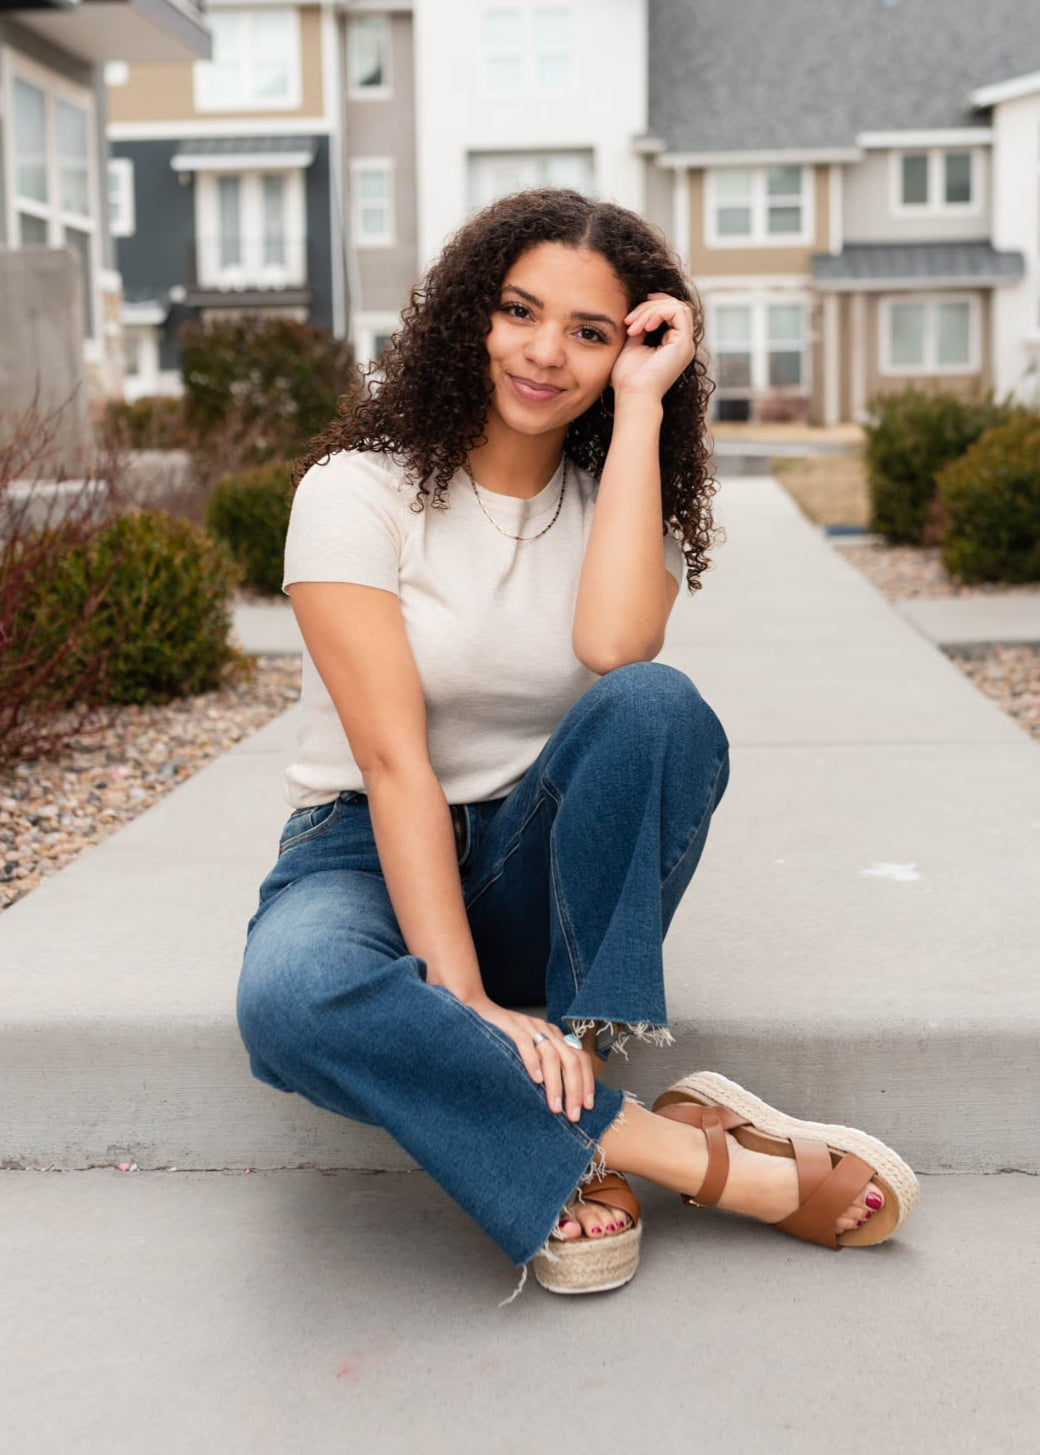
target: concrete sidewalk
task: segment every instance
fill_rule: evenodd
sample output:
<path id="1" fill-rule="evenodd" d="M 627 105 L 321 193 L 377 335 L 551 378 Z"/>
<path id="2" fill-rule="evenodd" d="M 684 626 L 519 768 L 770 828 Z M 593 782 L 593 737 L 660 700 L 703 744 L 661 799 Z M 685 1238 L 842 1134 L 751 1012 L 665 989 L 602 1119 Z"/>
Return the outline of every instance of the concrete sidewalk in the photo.
<path id="1" fill-rule="evenodd" d="M 1035 972 L 1040 861 L 1040 749 L 897 614 L 806 522 L 772 479 L 729 480 L 718 503 L 730 537 L 701 593 L 678 600 L 662 658 L 688 673 L 720 713 L 733 741 L 733 774 L 699 869 L 665 942 L 670 1019 L 678 1044 L 663 1051 L 630 1043 L 631 1062 L 616 1057 L 607 1076 L 648 1101 L 668 1080 L 699 1065 L 717 1068 L 795 1114 L 864 1126 L 896 1146 L 919 1171 L 1040 1169 L 1040 993 Z M 373 1169 L 414 1165 L 381 1130 L 346 1121 L 252 1080 L 234 1020 L 234 993 L 245 930 L 286 813 L 281 774 L 293 750 L 295 708 L 223 757 L 0 916 L 0 1157 L 28 1165 L 72 1168 L 119 1161 L 186 1168 L 322 1166 Z"/>

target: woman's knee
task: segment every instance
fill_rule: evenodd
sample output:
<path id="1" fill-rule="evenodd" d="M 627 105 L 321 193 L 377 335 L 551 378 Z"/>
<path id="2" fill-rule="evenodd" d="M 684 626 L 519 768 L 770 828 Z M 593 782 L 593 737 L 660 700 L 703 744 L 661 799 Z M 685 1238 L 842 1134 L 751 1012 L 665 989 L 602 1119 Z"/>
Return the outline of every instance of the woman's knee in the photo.
<path id="1" fill-rule="evenodd" d="M 728 751 L 728 738 L 718 716 L 687 674 L 668 664 L 655 661 L 640 661 L 626 664 L 602 676 L 594 686 L 631 713 L 635 721 L 650 730 L 682 728 L 683 732 L 724 754 Z"/>

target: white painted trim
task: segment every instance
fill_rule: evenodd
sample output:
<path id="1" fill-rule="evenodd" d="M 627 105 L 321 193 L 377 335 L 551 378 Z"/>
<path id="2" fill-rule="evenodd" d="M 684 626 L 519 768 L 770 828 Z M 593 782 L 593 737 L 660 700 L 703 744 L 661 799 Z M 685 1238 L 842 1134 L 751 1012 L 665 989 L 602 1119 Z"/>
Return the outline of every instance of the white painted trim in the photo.
<path id="1" fill-rule="evenodd" d="M 347 330 L 347 297 L 345 267 L 345 235 L 343 171 L 344 160 L 343 115 L 341 100 L 341 35 L 339 18 L 330 4 L 322 8 L 321 29 L 322 51 L 322 91 L 325 114 L 330 130 L 329 159 L 329 229 L 332 331 L 336 337 L 345 337 Z"/>
<path id="2" fill-rule="evenodd" d="M 272 169 L 263 172 L 243 171 L 240 175 L 240 237 L 242 245 L 242 261 L 238 264 L 222 266 L 220 262 L 220 240 L 217 177 L 214 173 L 201 173 L 195 185 L 196 274 L 200 288 L 206 290 L 224 290 L 272 287 L 300 287 L 306 285 L 306 205 L 302 171 L 298 169 Z M 283 223 L 286 260 L 284 264 L 264 264 L 262 256 L 263 228 L 263 203 L 261 177 L 273 173 L 283 178 Z"/>
<path id="3" fill-rule="evenodd" d="M 841 361 L 840 338 L 840 318 L 838 296 L 830 293 L 823 299 L 823 322 L 824 422 L 828 427 L 840 422 L 840 367 Z"/>
<path id="4" fill-rule="evenodd" d="M 965 127 L 961 128 L 910 129 L 903 131 L 865 131 L 857 134 L 857 144 L 867 150 L 896 148 L 909 149 L 924 149 L 935 147 L 961 148 L 992 144 L 994 133 L 991 127 Z"/>
<path id="5" fill-rule="evenodd" d="M 354 247 L 368 249 L 396 246 L 397 238 L 396 177 L 396 158 L 384 156 L 357 156 L 349 159 L 350 180 L 350 235 Z M 389 174 L 389 230 L 378 237 L 362 237 L 359 224 L 359 200 L 356 179 L 358 171 L 381 170 Z"/>
<path id="6" fill-rule="evenodd" d="M 729 291 L 739 289 L 757 293 L 763 290 L 776 291 L 793 291 L 810 292 L 815 285 L 812 276 L 807 274 L 742 275 L 707 275 L 698 277 L 697 286 L 700 293 Z"/>
<path id="7" fill-rule="evenodd" d="M 109 226 L 112 238 L 121 238 L 133 236 L 136 230 L 134 161 L 130 158 L 109 156 L 107 163 L 109 178 L 109 190 L 107 199 L 109 206 Z M 111 208 L 111 178 L 113 174 L 119 179 L 117 189 L 120 206 L 118 213 Z"/>
<path id="8" fill-rule="evenodd" d="M 663 151 L 664 143 L 660 138 L 643 136 L 632 139 L 632 147 L 635 154 L 660 158 L 659 154 Z"/>
<path id="9" fill-rule="evenodd" d="M 854 163 L 863 160 L 862 151 L 859 147 L 831 147 L 827 148 L 808 148 L 741 150 L 705 152 L 662 153 L 657 159 L 660 166 L 700 168 L 731 166 L 806 165 L 849 162 Z"/>
<path id="10" fill-rule="evenodd" d="M 815 235 L 815 173 L 809 165 L 801 165 L 802 186 L 797 200 L 802 216 L 802 227 L 798 233 L 773 235 L 765 230 L 769 204 L 765 167 L 739 168 L 751 172 L 750 208 L 751 212 L 751 232 L 741 235 L 721 235 L 716 230 L 716 182 L 720 169 L 708 169 L 705 174 L 704 201 L 704 245 L 713 250 L 773 249 L 811 246 Z M 775 205 L 785 205 L 785 199 L 779 199 Z M 787 205 L 794 205 L 793 197 Z"/>
<path id="11" fill-rule="evenodd" d="M 673 245 L 684 263 L 689 267 L 691 238 L 690 217 L 690 190 L 688 170 L 676 170 L 673 181 Z"/>
<path id="12" fill-rule="evenodd" d="M 396 333 L 401 327 L 401 317 L 399 312 L 381 311 L 358 311 L 353 316 L 351 328 L 351 339 L 354 345 L 356 361 L 363 366 L 375 362 L 374 351 L 374 338 L 377 333 Z"/>
<path id="13" fill-rule="evenodd" d="M 850 413 L 853 422 L 862 422 L 866 415 L 866 299 L 862 293 L 854 293 L 851 300 L 850 333 Z"/>
<path id="14" fill-rule="evenodd" d="M 901 149 L 892 149 L 889 158 L 889 203 L 891 215 L 900 219 L 978 217 L 983 209 L 983 185 L 984 167 L 983 154 L 979 148 L 966 146 L 919 147 L 907 146 Z M 967 152 L 970 159 L 971 183 L 971 202 L 950 204 L 940 200 L 944 191 L 944 161 L 946 152 Z M 921 204 L 907 204 L 902 201 L 902 159 L 907 153 L 923 153 L 928 157 L 928 202 Z"/>
<path id="15" fill-rule="evenodd" d="M 970 100 L 974 106 L 982 108 L 990 107 L 1004 102 L 1021 98 L 1040 90 L 1040 70 L 1022 76 L 983 86 L 970 93 Z"/>
<path id="16" fill-rule="evenodd" d="M 767 396 L 777 390 L 784 389 L 803 397 L 809 398 L 812 392 L 811 295 L 806 291 L 795 297 L 776 297 L 762 291 L 741 286 L 735 286 L 725 292 L 714 293 L 706 303 L 706 345 L 713 362 L 716 354 L 714 339 L 717 329 L 717 309 L 728 306 L 745 307 L 750 310 L 750 332 L 748 338 L 748 348 L 751 355 L 751 379 L 749 385 L 719 388 L 714 392 L 721 398 L 741 397 L 745 395 Z M 768 326 L 768 308 L 770 304 L 798 304 L 802 307 L 803 329 L 800 341 L 802 364 L 802 378 L 800 384 L 787 386 L 771 385 L 768 380 L 769 353 L 775 351 L 769 349 Z"/>
<path id="17" fill-rule="evenodd" d="M 349 100 L 371 101 L 391 99 L 394 93 L 392 22 L 388 13 L 375 11 L 368 12 L 351 9 L 344 13 L 345 27 L 344 36 L 347 59 L 346 95 Z M 350 75 L 353 69 L 352 44 L 350 33 L 352 22 L 360 19 L 377 19 L 384 22 L 385 42 L 385 73 L 388 79 L 378 87 L 358 87 Z"/>
<path id="18" fill-rule="evenodd" d="M 843 210 L 843 167 L 839 164 L 830 164 L 828 171 L 828 193 L 829 215 L 828 219 L 829 237 L 829 252 L 836 257 L 841 253 L 844 241 Z"/>
<path id="19" fill-rule="evenodd" d="M 306 169 L 314 162 L 314 151 L 286 152 L 266 152 L 258 151 L 250 153 L 177 153 L 170 160 L 170 167 L 177 172 L 238 172 L 251 170 L 280 171 Z"/>
<path id="20" fill-rule="evenodd" d="M 980 373 L 982 365 L 980 339 L 980 309 L 977 294 L 939 294 L 928 292 L 894 298 L 883 297 L 879 300 L 878 315 L 878 373 L 885 377 L 898 377 L 964 375 Z M 967 304 L 969 311 L 969 361 L 963 365 L 938 364 L 934 357 L 936 305 L 948 302 Z M 924 362 L 917 366 L 892 363 L 890 356 L 891 333 L 890 326 L 891 308 L 893 303 L 920 302 L 924 307 Z"/>
<path id="21" fill-rule="evenodd" d="M 112 142 L 157 140 L 170 140 L 221 139 L 226 137 L 328 135 L 333 128 L 322 115 L 311 118 L 283 118 L 273 115 L 269 118 L 255 118 L 228 120 L 218 117 L 206 121 L 185 120 L 181 121 L 109 123 L 106 128 L 108 140 Z"/>

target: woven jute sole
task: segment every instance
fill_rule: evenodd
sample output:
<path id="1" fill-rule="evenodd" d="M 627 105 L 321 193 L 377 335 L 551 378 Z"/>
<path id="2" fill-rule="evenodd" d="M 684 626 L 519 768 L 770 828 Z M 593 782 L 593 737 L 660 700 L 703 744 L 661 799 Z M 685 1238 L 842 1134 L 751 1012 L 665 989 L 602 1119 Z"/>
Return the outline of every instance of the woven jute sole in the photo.
<path id="1" fill-rule="evenodd" d="M 853 1152 L 875 1169 L 873 1180 L 884 1194 L 885 1205 L 862 1226 L 837 1234 L 838 1246 L 865 1246 L 877 1244 L 892 1234 L 911 1215 L 919 1199 L 919 1183 L 911 1168 L 886 1144 L 865 1132 L 839 1124 L 826 1124 L 795 1118 L 777 1110 L 719 1072 L 696 1072 L 681 1079 L 655 1100 L 651 1110 L 688 1099 L 725 1106 L 748 1118 L 755 1125 L 735 1128 L 732 1133 L 739 1143 L 755 1151 L 790 1157 L 794 1154 L 787 1137 L 793 1134 L 827 1144 L 835 1166 L 845 1152 Z"/>
<path id="2" fill-rule="evenodd" d="M 551 1293 L 576 1294 L 607 1291 L 622 1286 L 632 1278 L 638 1266 L 642 1227 L 641 1220 L 622 1232 L 595 1238 L 587 1236 L 572 1240 L 551 1239 L 534 1256 L 532 1262 L 537 1281 Z"/>

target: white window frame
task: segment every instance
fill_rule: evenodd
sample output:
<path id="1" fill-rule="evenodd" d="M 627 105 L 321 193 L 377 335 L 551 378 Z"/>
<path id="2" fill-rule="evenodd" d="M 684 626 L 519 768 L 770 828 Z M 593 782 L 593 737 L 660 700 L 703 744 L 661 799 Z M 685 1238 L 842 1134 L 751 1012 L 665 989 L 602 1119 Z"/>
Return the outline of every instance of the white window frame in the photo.
<path id="1" fill-rule="evenodd" d="M 978 216 L 982 211 L 983 148 L 951 145 L 947 146 L 908 146 L 890 151 L 889 176 L 890 208 L 893 215 L 904 219 L 928 217 L 965 217 Z M 970 159 L 971 200 L 966 203 L 945 203 L 945 156 L 951 153 L 967 153 Z M 925 154 L 928 159 L 928 171 L 927 200 L 923 203 L 904 203 L 903 198 L 903 156 Z"/>
<path id="2" fill-rule="evenodd" d="M 536 148 L 522 151 L 471 151 L 466 158 L 468 207 L 475 211 L 511 190 L 511 186 L 504 188 L 493 180 L 497 165 L 517 167 L 520 173 L 517 190 L 538 186 L 571 185 L 591 196 L 596 194 L 595 154 L 585 148 Z M 551 160 L 563 157 L 579 164 L 586 174 L 578 184 L 549 179 L 545 174 Z"/>
<path id="3" fill-rule="evenodd" d="M 227 289 L 300 287 L 306 283 L 306 220 L 304 176 L 299 168 L 282 170 L 266 167 L 236 171 L 219 170 L 198 172 L 195 183 L 197 279 L 201 288 Z M 284 264 L 265 263 L 263 259 L 263 179 L 266 175 L 283 178 L 286 260 Z M 222 264 L 220 257 L 219 179 L 232 176 L 239 178 L 242 257 L 238 264 Z"/>
<path id="4" fill-rule="evenodd" d="M 382 334 L 393 334 L 401 329 L 401 318 L 400 313 L 374 311 L 357 313 L 353 319 L 352 335 L 357 363 L 363 366 L 376 362 L 374 346 L 376 336 Z"/>
<path id="5" fill-rule="evenodd" d="M 706 342 L 713 366 L 716 353 L 717 314 L 720 307 L 748 307 L 751 313 L 750 324 L 751 379 L 748 385 L 719 386 L 712 398 L 764 398 L 779 392 L 792 396 L 807 397 L 812 394 L 812 324 L 810 295 L 802 290 L 787 292 L 753 293 L 722 292 L 712 295 L 707 301 L 707 325 Z M 801 336 L 802 378 L 800 384 L 774 385 L 769 383 L 769 354 L 774 351 L 769 348 L 768 306 L 801 306 L 803 323 Z"/>
<path id="6" fill-rule="evenodd" d="M 213 94 L 210 89 L 214 72 L 214 60 L 193 62 L 194 108 L 201 113 L 237 113 L 298 110 L 302 104 L 300 18 L 299 10 L 289 6 L 265 6 L 261 7 L 225 8 L 210 9 L 208 18 L 211 27 L 225 17 L 241 17 L 248 28 L 258 16 L 284 15 L 288 20 L 287 45 L 288 94 L 284 98 L 228 97 Z"/>
<path id="7" fill-rule="evenodd" d="M 812 246 L 815 235 L 815 176 L 812 164 L 790 164 L 777 162 L 776 167 L 798 165 L 801 173 L 801 190 L 798 201 L 802 211 L 802 227 L 800 233 L 772 234 L 767 232 L 769 197 L 766 178 L 772 166 L 741 166 L 735 161 L 732 167 L 705 169 L 704 244 L 713 249 L 783 248 Z M 741 235 L 722 235 L 717 230 L 717 208 L 727 203 L 718 196 L 718 178 L 720 171 L 747 170 L 751 173 L 751 232 Z"/>
<path id="8" fill-rule="evenodd" d="M 22 212 L 46 223 L 48 234 L 46 246 L 56 248 L 67 247 L 62 233 L 66 227 L 87 234 L 88 268 L 82 284 L 87 293 L 92 331 L 85 333 L 85 357 L 92 362 L 101 362 L 102 309 L 98 220 L 101 201 L 98 184 L 97 129 L 93 95 L 88 91 L 6 48 L 3 76 L 3 114 L 4 170 L 8 180 L 6 225 L 7 247 L 13 250 L 21 248 L 19 216 Z M 45 109 L 47 185 L 48 202 L 18 196 L 14 122 L 14 78 L 43 92 Z M 59 159 L 57 137 L 57 106 L 61 100 L 85 112 L 87 151 L 87 195 L 90 212 L 84 215 L 61 208 Z"/>
<path id="9" fill-rule="evenodd" d="M 392 33 L 391 16 L 387 13 L 361 13 L 347 16 L 347 48 L 348 98 L 354 100 L 389 100 L 393 94 L 392 53 Z M 384 83 L 374 86 L 364 86 L 359 84 L 355 33 L 358 27 L 379 26 L 383 55 Z"/>
<path id="10" fill-rule="evenodd" d="M 546 0 L 535 3 L 531 0 L 514 0 L 514 3 L 492 3 L 483 5 L 480 14 L 480 99 L 493 102 L 514 101 L 531 96 L 545 102 L 574 99 L 579 89 L 578 67 L 579 61 L 579 47 L 576 43 L 575 4 L 553 4 Z M 517 13 L 520 19 L 521 35 L 519 51 L 519 81 L 516 89 L 507 91 L 493 86 L 489 71 L 490 54 L 483 30 L 485 18 L 492 13 Z M 551 10 L 565 11 L 568 17 L 569 43 L 565 48 L 551 48 L 566 54 L 568 61 L 568 86 L 559 90 L 542 90 L 538 84 L 538 56 L 541 52 L 536 41 L 536 12 Z"/>
<path id="11" fill-rule="evenodd" d="M 384 157 L 355 157 L 350 160 L 350 195 L 351 239 L 356 248 L 380 248 L 394 246 L 396 242 L 396 167 L 394 158 Z M 364 234 L 361 229 L 361 202 L 359 184 L 360 174 L 366 171 L 382 173 L 388 179 L 387 200 L 388 227 L 380 234 Z"/>
<path id="12" fill-rule="evenodd" d="M 110 233 L 115 238 L 134 236 L 136 229 L 134 162 L 131 158 L 111 156 L 108 160 Z"/>
<path id="13" fill-rule="evenodd" d="M 885 377 L 960 376 L 980 373 L 982 367 L 981 348 L 981 311 L 978 295 L 953 292 L 945 293 L 915 293 L 908 292 L 880 296 L 878 311 L 878 372 Z M 891 307 L 900 303 L 924 304 L 924 362 L 918 366 L 893 363 L 891 359 Z M 967 303 L 969 310 L 969 361 L 962 365 L 938 364 L 936 360 L 937 305 L 942 303 Z"/>

